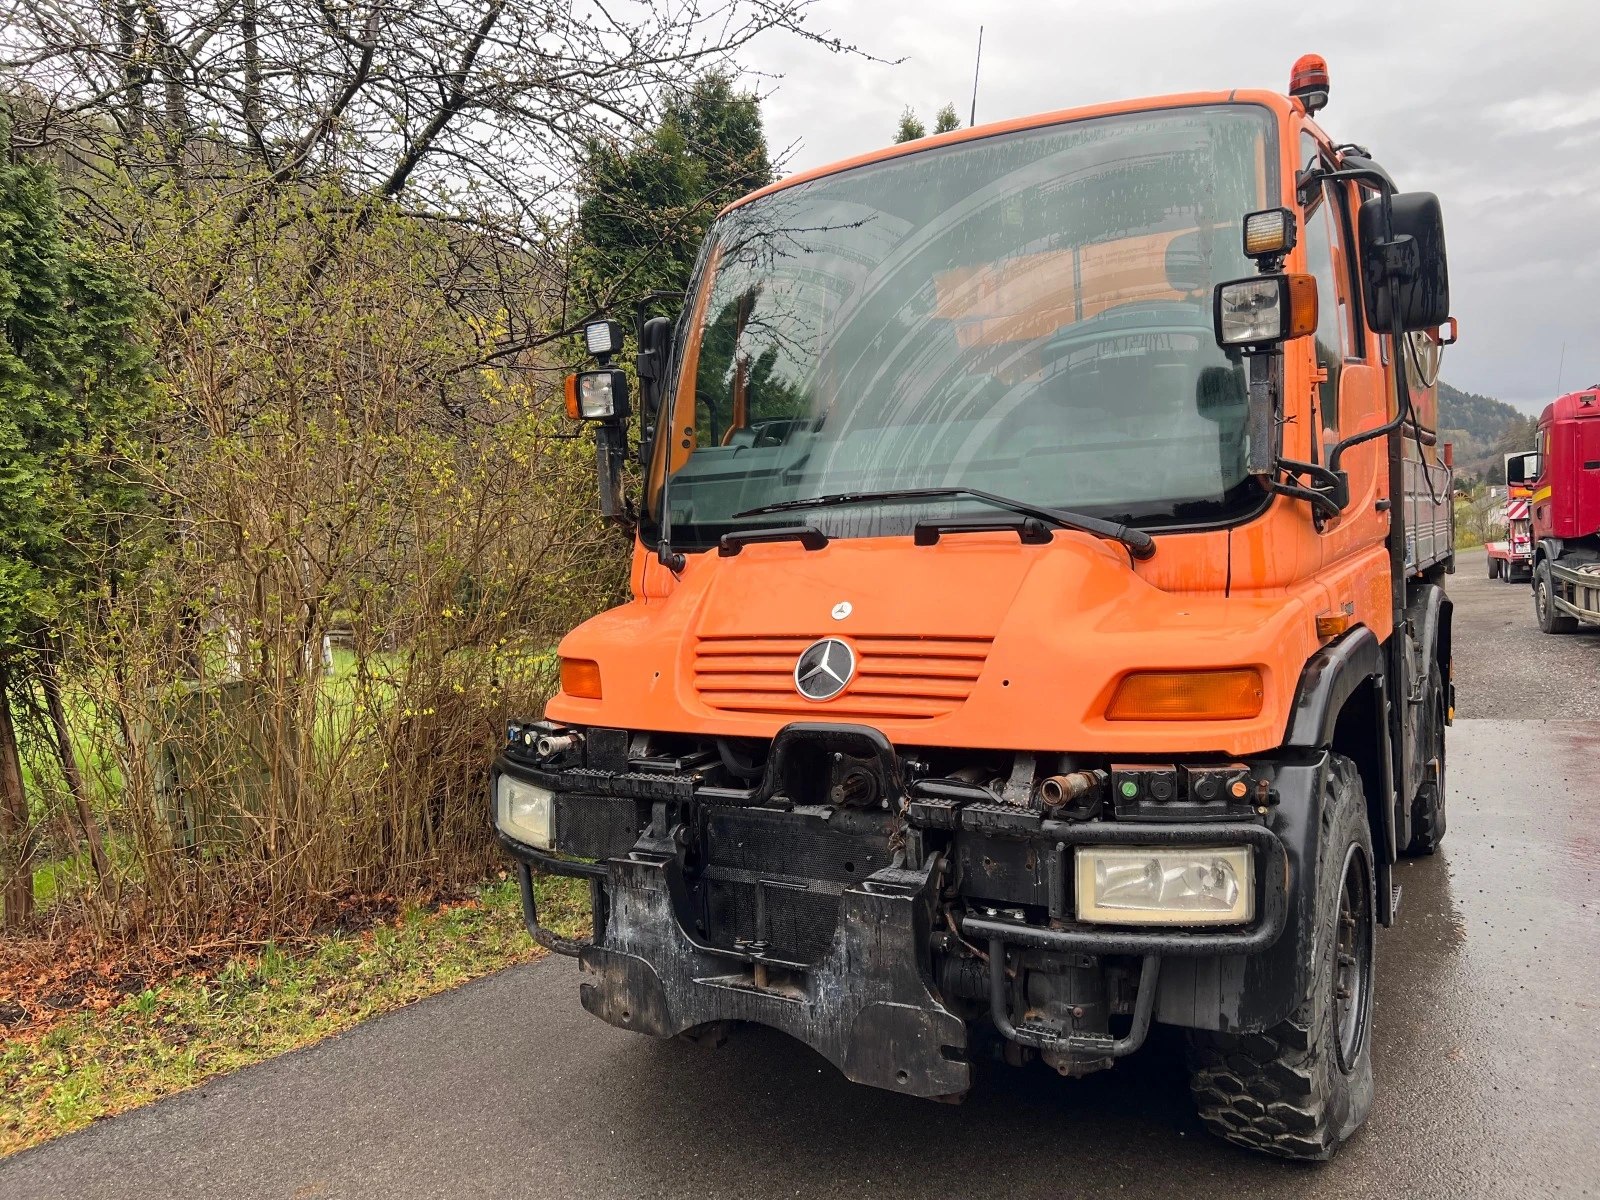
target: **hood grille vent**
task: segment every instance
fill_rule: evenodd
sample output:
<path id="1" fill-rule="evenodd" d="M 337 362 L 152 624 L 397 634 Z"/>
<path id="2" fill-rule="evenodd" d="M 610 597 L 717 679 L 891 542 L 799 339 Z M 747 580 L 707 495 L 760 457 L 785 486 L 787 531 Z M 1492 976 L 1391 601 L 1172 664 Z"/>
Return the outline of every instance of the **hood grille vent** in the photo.
<path id="1" fill-rule="evenodd" d="M 719 635 L 699 638 L 694 651 L 694 683 L 700 699 L 710 707 L 722 711 L 800 719 L 808 716 L 899 721 L 929 720 L 951 714 L 967 699 L 982 670 L 993 639 L 986 637 L 857 636 L 845 638 L 857 655 L 857 670 L 847 689 L 827 702 L 808 701 L 795 690 L 793 673 L 800 654 L 819 638 L 804 636 Z"/>

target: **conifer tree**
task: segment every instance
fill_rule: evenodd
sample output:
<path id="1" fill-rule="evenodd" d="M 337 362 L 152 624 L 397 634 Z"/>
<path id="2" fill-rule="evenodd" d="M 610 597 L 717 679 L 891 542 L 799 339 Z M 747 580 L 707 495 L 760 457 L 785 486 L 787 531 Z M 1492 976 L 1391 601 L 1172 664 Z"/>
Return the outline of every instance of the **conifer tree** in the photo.
<path id="1" fill-rule="evenodd" d="M 55 180 L 49 169 L 12 155 L 8 122 L 0 112 L 0 866 L 4 872 L 4 914 L 8 927 L 26 919 L 32 910 L 32 831 L 21 766 L 13 700 L 39 683 L 59 700 L 52 649 L 91 599 L 119 571 L 138 542 L 127 525 L 140 511 L 140 488 L 128 466 L 137 454 L 150 403 L 147 353 L 139 337 L 140 293 L 100 251 L 64 233 Z M 58 702 L 51 704 L 64 771 L 72 778 L 70 737 Z M 90 820 L 80 793 L 80 817 Z"/>

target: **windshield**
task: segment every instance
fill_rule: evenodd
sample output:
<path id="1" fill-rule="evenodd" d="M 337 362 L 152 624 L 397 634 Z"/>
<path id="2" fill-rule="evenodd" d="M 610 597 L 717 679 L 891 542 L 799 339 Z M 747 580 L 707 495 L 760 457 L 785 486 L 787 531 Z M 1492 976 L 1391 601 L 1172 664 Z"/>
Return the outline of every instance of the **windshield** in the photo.
<path id="1" fill-rule="evenodd" d="M 1274 122 L 1260 106 L 1221 105 L 1126 114 L 1021 131 L 899 157 L 780 190 L 725 214 L 708 238 L 652 464 L 648 520 L 659 520 L 662 477 L 669 470 L 670 536 L 680 549 L 705 548 L 730 529 L 796 521 L 796 514 L 736 518 L 761 505 L 836 493 L 958 486 L 1150 528 L 1226 521 L 1256 510 L 1262 495 L 1245 474 L 1247 388 L 1241 363 L 1218 350 L 1212 332 L 1212 285 L 1253 271 L 1241 252 L 1240 221 L 1278 196 Z M 797 516 L 836 537 L 907 533 L 915 519 L 984 507 L 968 499 L 807 510 Z"/>

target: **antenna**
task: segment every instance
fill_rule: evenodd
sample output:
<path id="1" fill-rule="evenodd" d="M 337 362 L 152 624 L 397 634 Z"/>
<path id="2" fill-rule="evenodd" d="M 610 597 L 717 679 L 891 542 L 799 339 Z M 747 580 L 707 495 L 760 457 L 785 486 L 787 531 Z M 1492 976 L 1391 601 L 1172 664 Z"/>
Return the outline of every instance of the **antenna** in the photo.
<path id="1" fill-rule="evenodd" d="M 1565 341 L 1564 340 L 1561 347 L 1560 358 L 1558 368 L 1558 375 L 1555 392 L 1558 397 L 1561 393 L 1561 384 L 1564 368 Z"/>
<path id="2" fill-rule="evenodd" d="M 977 46 L 977 53 L 975 63 L 971 108 L 969 119 L 969 127 L 975 125 L 976 107 L 979 73 L 981 66 L 981 53 L 984 27 L 980 24 Z"/>

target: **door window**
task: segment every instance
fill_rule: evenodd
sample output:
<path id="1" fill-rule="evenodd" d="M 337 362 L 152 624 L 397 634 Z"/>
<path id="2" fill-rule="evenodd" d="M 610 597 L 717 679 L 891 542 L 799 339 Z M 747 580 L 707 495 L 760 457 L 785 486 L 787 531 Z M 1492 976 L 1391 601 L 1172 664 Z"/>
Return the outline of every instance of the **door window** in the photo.
<path id="1" fill-rule="evenodd" d="M 1330 445 L 1338 439 L 1340 413 L 1338 403 L 1340 376 L 1344 360 L 1364 358 L 1358 339 L 1350 285 L 1352 277 L 1346 216 L 1338 185 L 1327 184 L 1308 202 L 1303 215 L 1303 243 L 1308 270 L 1317 282 L 1319 321 L 1314 339 L 1316 365 L 1323 377 L 1317 388 L 1316 401 L 1324 442 Z M 1315 140 L 1308 135 L 1302 137 L 1302 155 L 1305 166 L 1317 161 L 1319 153 Z"/>

